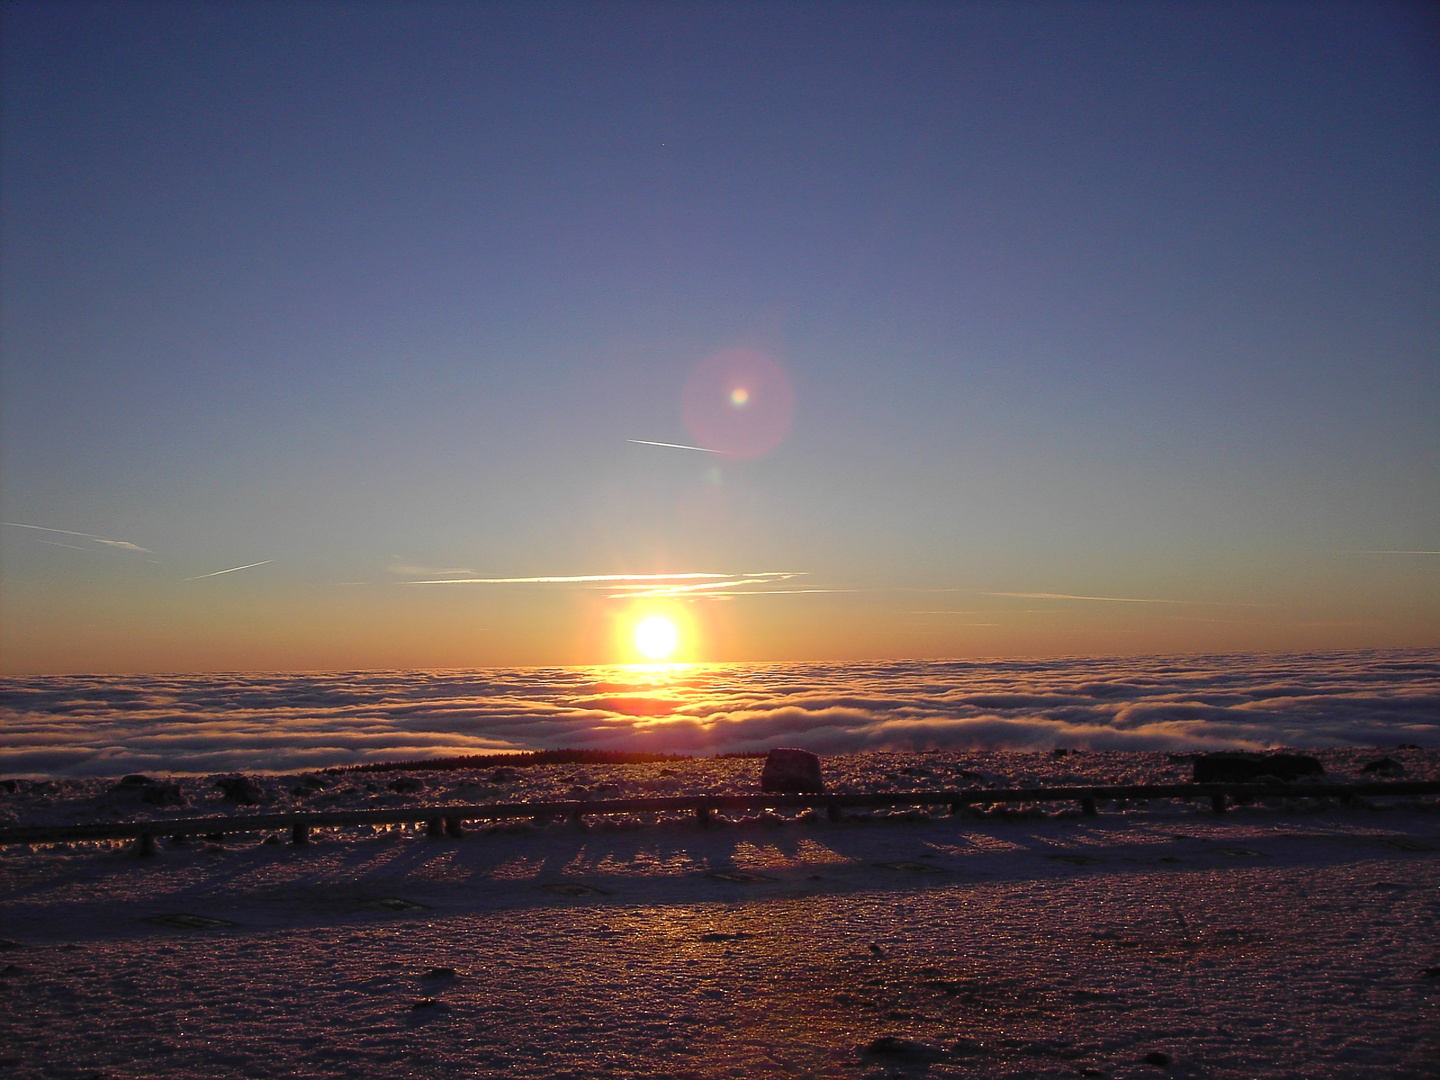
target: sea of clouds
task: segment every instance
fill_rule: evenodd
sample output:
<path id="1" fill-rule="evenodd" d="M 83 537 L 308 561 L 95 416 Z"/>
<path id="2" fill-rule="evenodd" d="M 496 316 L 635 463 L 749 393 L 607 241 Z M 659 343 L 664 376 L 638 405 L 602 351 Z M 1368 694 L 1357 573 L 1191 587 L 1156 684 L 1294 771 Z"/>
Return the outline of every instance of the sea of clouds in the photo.
<path id="1" fill-rule="evenodd" d="M 0 775 L 81 776 L 141 772 L 287 771 L 353 763 L 518 750 L 575 747 L 709 755 L 797 744 L 822 754 L 873 750 L 994 749 L 1190 750 L 1230 748 L 1440 745 L 1440 650 L 1200 657 L 971 661 L 895 661 L 848 664 L 705 665 L 674 669 L 578 668 L 316 673 L 11 677 L 0 680 Z"/>

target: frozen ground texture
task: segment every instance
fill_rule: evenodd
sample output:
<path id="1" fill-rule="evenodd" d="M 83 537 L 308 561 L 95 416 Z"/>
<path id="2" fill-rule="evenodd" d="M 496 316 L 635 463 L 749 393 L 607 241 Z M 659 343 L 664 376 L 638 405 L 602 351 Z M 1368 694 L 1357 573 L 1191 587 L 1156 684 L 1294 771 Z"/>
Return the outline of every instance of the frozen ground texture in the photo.
<path id="1" fill-rule="evenodd" d="M 0 1076 L 588 1077 L 1434 1077 L 1440 1056 L 1440 947 L 1440 809 L 1433 798 L 1341 806 L 1279 797 L 1219 816 L 1191 803 L 1130 804 L 1088 819 L 1069 809 L 1001 818 L 894 813 L 830 822 L 822 815 L 754 815 L 702 832 L 692 820 L 514 824 L 436 841 L 407 828 L 332 831 L 306 849 L 241 835 L 221 844 L 162 845 L 155 858 L 137 859 L 120 844 L 13 846 L 0 853 L 0 979 Z M 1188 768 L 1164 755 L 982 753 L 829 756 L 826 775 L 846 790 L 969 783 L 1182 779 Z M 469 785 L 509 799 L 588 790 L 600 797 L 635 791 L 753 790 L 758 761 L 694 761 L 648 766 L 527 768 L 517 781 L 423 772 L 426 799 Z M 22 780 L 9 804 L 49 798 L 56 813 L 108 781 L 62 779 L 47 796 Z M 387 784 L 410 774 L 347 774 L 324 791 L 352 788 L 342 801 L 396 797 Z M 1389 750 L 1413 778 L 1434 777 L 1440 751 Z M 1323 751 L 1330 772 L 1352 776 L 1380 750 Z M 259 786 L 278 803 L 297 778 L 264 776 Z M 185 782 L 201 801 L 216 797 L 200 777 Z"/>
<path id="2" fill-rule="evenodd" d="M 523 749 L 581 747 L 706 755 L 798 744 L 822 754 L 884 750 L 975 749 L 1193 750 L 1412 744 L 1440 748 L 1440 650 L 1314 654 L 989 661 L 903 661 L 862 664 L 699 665 L 674 668 L 588 668 L 248 675 L 15 677 L 0 680 L 0 774 L 58 777 L 152 772 L 291 771 L 370 761 Z"/>
<path id="3" fill-rule="evenodd" d="M 180 803 L 161 807 L 143 802 L 144 788 L 118 784 L 119 777 L 60 778 L 56 780 L 12 779 L 0 783 L 0 827 L 96 822 L 332 810 L 395 808 L 409 806 L 617 799 L 698 794 L 758 794 L 763 758 L 727 758 L 620 765 L 559 765 L 362 772 L 315 772 L 299 774 L 249 774 L 257 799 L 251 805 L 237 805 L 216 784 L 221 776 L 147 775 L 178 787 Z M 1192 778 L 1191 758 L 1182 754 L 1120 751 L 1028 753 L 1001 751 L 933 751 L 922 753 L 833 754 L 822 759 L 828 790 L 837 792 L 926 791 L 976 788 L 1189 783 Z M 1388 760 L 1393 779 L 1440 780 L 1440 749 L 1343 747 L 1310 751 L 1325 767 L 1325 782 L 1374 781 L 1379 777 L 1365 766 Z M 652 814 L 596 819 L 599 827 L 623 828 L 657 823 L 662 816 Z M 1192 805 L 1160 801 L 1142 806 L 1147 813 L 1191 813 Z M 1017 809 L 1030 814 L 1069 813 L 1064 804 Z M 1295 809 L 1320 809 L 1326 801 L 1300 800 Z"/>

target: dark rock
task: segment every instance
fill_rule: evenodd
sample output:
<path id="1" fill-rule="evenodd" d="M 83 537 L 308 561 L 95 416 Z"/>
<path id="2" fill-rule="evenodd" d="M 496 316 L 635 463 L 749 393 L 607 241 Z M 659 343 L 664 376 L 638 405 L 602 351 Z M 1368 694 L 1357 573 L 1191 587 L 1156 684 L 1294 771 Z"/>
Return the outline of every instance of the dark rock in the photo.
<path id="1" fill-rule="evenodd" d="M 0 781 L 0 789 L 12 794 L 18 790 L 18 784 L 16 780 L 7 778 Z"/>
<path id="2" fill-rule="evenodd" d="M 823 793 L 825 789 L 819 759 L 816 755 L 804 750 L 791 748 L 777 748 L 769 751 L 761 778 L 762 793 Z"/>
<path id="3" fill-rule="evenodd" d="M 1169 1066 L 1173 1060 L 1168 1054 L 1158 1051 L 1153 1051 L 1146 1054 L 1142 1060 L 1147 1064 L 1162 1068 Z"/>
<path id="4" fill-rule="evenodd" d="M 260 803 L 264 791 L 250 778 L 240 774 L 217 777 L 213 786 L 221 790 L 226 799 L 244 805 L 254 805 Z"/>
<path id="5" fill-rule="evenodd" d="M 426 784 L 421 778 L 410 776 L 395 778 L 388 785 L 390 790 L 400 794 L 415 793 L 425 790 Z"/>
<path id="6" fill-rule="evenodd" d="M 1422 975 L 1433 978 L 1440 977 L 1440 965 L 1427 967 L 1421 970 Z M 13 944 L 8 947 L 13 947 Z"/>
<path id="7" fill-rule="evenodd" d="M 506 783 L 516 781 L 519 777 L 517 770 L 510 767 L 499 767 L 494 770 L 489 778 L 490 782 L 497 783 Z"/>
<path id="8" fill-rule="evenodd" d="M 426 971 L 421 977 L 427 979 L 453 979 L 457 977 L 457 971 L 452 967 L 435 967 Z"/>
<path id="9" fill-rule="evenodd" d="M 1104 1077 L 1105 1075 L 1103 1071 L 1097 1068 L 1091 1067 L 1082 1067 L 1078 1070 L 1081 1077 Z"/>
<path id="10" fill-rule="evenodd" d="M 1267 776 L 1286 782 L 1302 778 L 1323 775 L 1323 767 L 1319 760 L 1308 755 L 1282 754 L 1212 753 L 1197 756 L 1194 760 L 1194 781 L 1198 783 L 1243 783 L 1256 782 Z"/>
<path id="11" fill-rule="evenodd" d="M 895 1036 L 883 1036 L 871 1042 L 862 1052 L 862 1057 L 872 1059 L 882 1059 L 895 1062 L 932 1062 L 940 1060 L 944 1056 L 942 1051 L 934 1046 Z"/>
<path id="12" fill-rule="evenodd" d="M 442 1001 L 432 998 L 423 998 L 414 1002 L 411 1006 L 412 1011 L 433 1010 L 445 1010 L 446 1006 Z"/>
<path id="13" fill-rule="evenodd" d="M 156 782 L 149 777 L 142 774 L 131 774 L 123 777 L 119 783 L 118 787 L 141 787 L 151 785 Z"/>
<path id="14" fill-rule="evenodd" d="M 1386 756 L 1368 763 L 1362 767 L 1362 772 L 1387 777 L 1400 777 L 1405 775 L 1406 771 L 1402 763 L 1390 757 Z"/>
<path id="15" fill-rule="evenodd" d="M 150 783 L 141 790 L 141 800 L 144 804 L 159 806 L 184 806 L 187 801 L 177 783 Z"/>

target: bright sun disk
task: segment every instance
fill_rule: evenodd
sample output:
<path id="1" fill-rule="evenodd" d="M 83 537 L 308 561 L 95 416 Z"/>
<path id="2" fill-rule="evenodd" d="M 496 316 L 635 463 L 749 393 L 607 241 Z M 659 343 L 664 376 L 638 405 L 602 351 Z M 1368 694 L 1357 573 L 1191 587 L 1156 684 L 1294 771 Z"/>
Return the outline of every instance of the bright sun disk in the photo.
<path id="1" fill-rule="evenodd" d="M 654 615 L 643 619 L 637 626 L 635 632 L 635 643 L 637 648 L 643 655 L 652 660 L 661 660 L 669 656 L 675 649 L 678 642 L 678 633 L 673 620 L 661 615 Z"/>

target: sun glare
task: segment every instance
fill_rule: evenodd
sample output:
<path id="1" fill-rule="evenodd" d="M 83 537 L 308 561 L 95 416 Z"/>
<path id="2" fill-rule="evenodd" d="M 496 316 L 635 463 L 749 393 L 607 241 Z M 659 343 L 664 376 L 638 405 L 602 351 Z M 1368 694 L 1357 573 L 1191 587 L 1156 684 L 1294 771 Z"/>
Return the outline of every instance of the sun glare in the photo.
<path id="1" fill-rule="evenodd" d="M 640 653 L 652 660 L 663 660 L 673 653 L 678 643 L 678 631 L 673 621 L 664 615 L 654 615 L 643 619 L 635 628 L 635 644 Z"/>
<path id="2" fill-rule="evenodd" d="M 738 387 L 731 391 L 730 398 L 732 405 L 739 407 L 743 406 L 749 401 L 749 392 L 744 386 Z"/>

